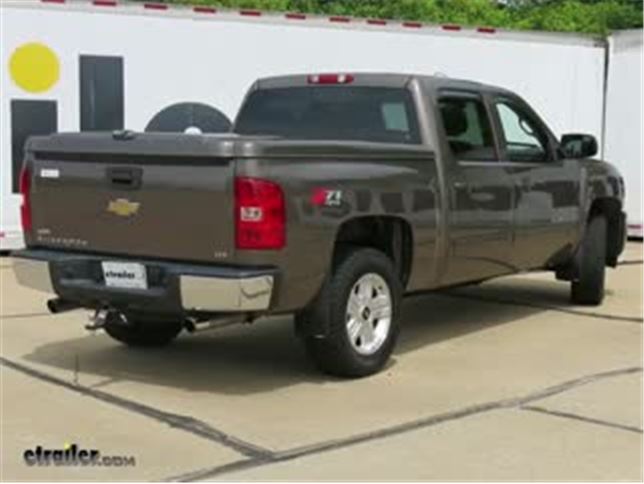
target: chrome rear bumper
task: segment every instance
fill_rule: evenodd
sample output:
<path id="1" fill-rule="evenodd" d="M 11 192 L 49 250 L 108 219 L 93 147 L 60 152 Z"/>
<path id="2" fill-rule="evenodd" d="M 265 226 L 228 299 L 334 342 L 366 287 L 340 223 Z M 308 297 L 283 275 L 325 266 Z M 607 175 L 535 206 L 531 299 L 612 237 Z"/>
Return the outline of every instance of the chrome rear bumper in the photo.
<path id="1" fill-rule="evenodd" d="M 269 309 L 273 292 L 275 277 L 275 270 L 222 267 L 168 263 L 161 261 L 145 261 L 73 254 L 62 254 L 51 251 L 26 250 L 13 253 L 13 269 L 18 283 L 31 289 L 54 294 L 69 301 L 78 301 L 83 305 L 103 304 L 152 310 L 156 312 L 175 311 L 234 312 L 259 312 Z M 145 264 L 151 286 L 147 289 L 125 289 L 105 286 L 99 264 L 104 260 L 126 260 Z"/>
<path id="2" fill-rule="evenodd" d="M 269 307 L 273 286 L 273 276 L 265 275 L 261 276 L 233 279 L 228 279 L 213 277 L 189 276 L 179 276 L 182 307 L 187 310 L 224 311 L 255 311 L 264 310 Z"/>
<path id="3" fill-rule="evenodd" d="M 14 258 L 12 266 L 18 283 L 23 286 L 46 293 L 55 293 L 51 280 L 48 263 L 43 261 L 28 259 Z"/>

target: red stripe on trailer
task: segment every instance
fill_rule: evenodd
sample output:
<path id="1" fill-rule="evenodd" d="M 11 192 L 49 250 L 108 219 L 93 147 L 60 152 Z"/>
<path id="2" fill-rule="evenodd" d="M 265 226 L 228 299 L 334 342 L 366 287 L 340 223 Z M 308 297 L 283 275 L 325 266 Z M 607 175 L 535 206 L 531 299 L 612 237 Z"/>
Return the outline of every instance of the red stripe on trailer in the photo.
<path id="1" fill-rule="evenodd" d="M 5 232 L 0 232 L 0 238 L 4 238 L 5 236 Z"/>
<path id="2" fill-rule="evenodd" d="M 195 13 L 204 13 L 213 14 L 217 12 L 218 11 L 214 8 L 210 7 L 201 7 L 197 6 L 192 8 Z"/>
<path id="3" fill-rule="evenodd" d="M 163 3 L 143 3 L 143 8 L 153 10 L 167 10 L 169 6 Z M 217 12 L 217 8 L 202 6 L 194 6 L 192 10 L 196 13 L 213 14 Z M 92 5 L 97 6 L 108 6 L 113 7 L 118 5 L 118 0 L 92 0 Z M 262 11 L 258 10 L 242 9 L 238 13 L 243 16 L 251 16 L 258 17 L 263 15 Z M 297 20 L 303 20 L 307 19 L 307 15 L 302 13 L 287 13 L 283 16 L 288 19 Z M 353 19 L 343 16 L 332 16 L 327 19 L 335 23 L 350 23 Z M 439 27 L 447 31 L 461 31 L 463 26 L 455 24 L 444 24 Z M 383 19 L 366 19 L 365 22 L 369 25 L 374 25 L 383 26 L 388 24 L 388 21 Z M 422 22 L 406 21 L 401 24 L 404 28 L 423 28 Z M 492 27 L 480 27 L 476 28 L 477 33 L 492 34 L 497 32 L 496 28 Z M 39 0 L 43 3 L 60 4 L 66 3 L 66 0 Z M 630 226 L 628 227 L 642 228 L 641 224 L 640 226 Z"/>
<path id="4" fill-rule="evenodd" d="M 154 3 L 144 3 L 143 7 L 146 9 L 159 10 L 164 10 L 168 9 L 168 5 L 164 4 Z"/>
<path id="5" fill-rule="evenodd" d="M 638 229 L 642 229 L 643 227 L 643 225 L 639 224 L 628 224 L 628 228 Z"/>

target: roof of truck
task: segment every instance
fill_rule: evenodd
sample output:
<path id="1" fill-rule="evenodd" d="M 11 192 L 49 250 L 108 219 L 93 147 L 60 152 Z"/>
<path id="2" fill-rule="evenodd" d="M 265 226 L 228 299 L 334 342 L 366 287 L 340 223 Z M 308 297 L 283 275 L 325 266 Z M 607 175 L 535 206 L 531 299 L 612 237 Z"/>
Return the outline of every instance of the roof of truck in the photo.
<path id="1" fill-rule="evenodd" d="M 409 73 L 348 72 L 330 74 L 318 73 L 299 74 L 261 78 L 255 84 L 255 89 L 265 89 L 285 87 L 293 87 L 315 85 L 320 78 L 326 76 L 336 76 L 344 81 L 334 83 L 340 85 L 365 86 L 392 87 L 405 87 L 411 80 L 416 79 L 427 82 L 434 88 L 440 88 L 482 91 L 510 92 L 500 87 L 467 80 L 450 78 L 439 74 L 433 76 Z M 319 84 L 334 84 L 333 82 Z"/>

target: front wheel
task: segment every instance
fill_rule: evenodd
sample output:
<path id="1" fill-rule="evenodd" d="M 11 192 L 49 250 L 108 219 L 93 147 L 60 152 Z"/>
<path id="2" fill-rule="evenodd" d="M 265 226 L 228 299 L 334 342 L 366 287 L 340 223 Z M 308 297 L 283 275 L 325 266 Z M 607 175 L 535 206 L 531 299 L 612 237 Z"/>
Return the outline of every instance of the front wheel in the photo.
<path id="1" fill-rule="evenodd" d="M 391 260 L 381 252 L 368 248 L 350 250 L 336 266 L 315 302 L 316 308 L 306 312 L 304 317 L 325 319 L 314 323 L 324 325 L 327 329 L 325 337 L 305 336 L 305 342 L 308 352 L 319 368 L 330 374 L 346 377 L 361 377 L 376 373 L 386 364 L 394 348 L 399 328 L 398 316 L 402 290 Z"/>
<path id="2" fill-rule="evenodd" d="M 575 257 L 574 263 L 575 267 L 575 273 L 571 288 L 571 299 L 573 303 L 587 305 L 600 305 L 604 296 L 604 289 L 606 258 L 607 225 L 605 216 L 598 215 L 591 218 L 587 225 L 585 234 Z"/>

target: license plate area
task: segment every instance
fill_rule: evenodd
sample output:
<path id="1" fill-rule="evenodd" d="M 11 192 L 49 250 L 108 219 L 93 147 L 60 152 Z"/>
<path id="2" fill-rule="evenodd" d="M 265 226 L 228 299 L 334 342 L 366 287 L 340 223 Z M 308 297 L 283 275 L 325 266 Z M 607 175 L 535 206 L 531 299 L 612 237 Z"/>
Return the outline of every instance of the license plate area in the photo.
<path id="1" fill-rule="evenodd" d="M 148 285 L 146 269 L 144 265 L 139 263 L 107 261 L 101 262 L 105 286 L 126 289 L 147 289 Z"/>

